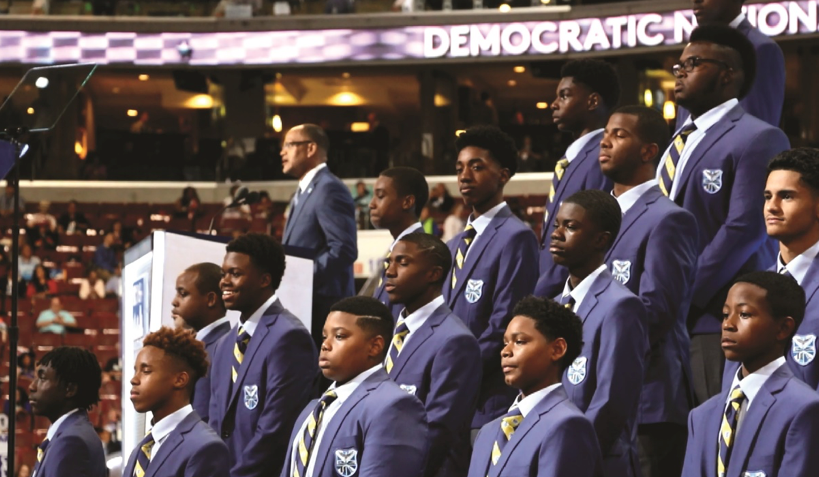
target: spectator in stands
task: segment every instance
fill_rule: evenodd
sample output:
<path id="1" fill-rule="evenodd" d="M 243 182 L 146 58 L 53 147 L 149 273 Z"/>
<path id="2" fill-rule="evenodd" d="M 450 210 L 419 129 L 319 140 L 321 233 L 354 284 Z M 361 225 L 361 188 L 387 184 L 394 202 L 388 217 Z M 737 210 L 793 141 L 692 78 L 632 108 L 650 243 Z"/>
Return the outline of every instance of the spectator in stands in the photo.
<path id="1" fill-rule="evenodd" d="M 444 183 L 438 183 L 430 192 L 429 205 L 442 212 L 450 212 L 455 202 Z"/>
<path id="2" fill-rule="evenodd" d="M 23 244 L 20 249 L 20 255 L 18 261 L 18 267 L 20 279 L 27 282 L 30 281 L 33 276 L 35 268 L 41 264 L 41 259 L 33 254 L 33 250 L 30 244 Z"/>
<path id="3" fill-rule="evenodd" d="M 462 232 L 466 225 L 466 221 L 469 215 L 469 211 L 462 202 L 457 202 L 454 207 L 451 214 L 445 219 L 443 226 L 443 234 L 441 238 L 442 241 L 446 242 Z"/>
<path id="4" fill-rule="evenodd" d="M 108 297 L 117 297 L 117 298 L 121 296 L 121 264 L 118 263 L 113 275 L 107 280 L 105 287 L 105 296 Z"/>
<path id="5" fill-rule="evenodd" d="M 57 222 L 59 234 L 66 234 L 70 235 L 76 233 L 85 233 L 86 231 L 91 225 L 83 213 L 77 211 L 77 201 L 71 200 L 68 204 L 67 211 L 61 215 Z"/>
<path id="6" fill-rule="evenodd" d="M 324 14 L 348 14 L 355 13 L 355 5 L 354 0 L 326 0 Z"/>
<path id="7" fill-rule="evenodd" d="M 369 228 L 370 219 L 369 218 L 369 205 L 372 198 L 372 193 L 363 181 L 359 181 L 356 185 L 356 193 L 354 197 L 354 201 L 356 206 L 356 212 L 357 226 L 359 230 L 365 230 Z"/>
<path id="8" fill-rule="evenodd" d="M 49 224 L 46 222 L 40 222 L 35 227 L 27 229 L 28 238 L 28 242 L 32 244 L 37 250 L 55 250 L 59 241 L 59 236 L 56 229 L 51 229 Z"/>
<path id="9" fill-rule="evenodd" d="M 32 15 L 45 15 L 49 14 L 50 8 L 50 0 L 34 0 L 32 3 Z"/>
<path id="10" fill-rule="evenodd" d="M 251 209 L 249 205 L 245 204 L 236 207 L 229 208 L 223 211 L 222 216 L 223 219 L 230 218 L 228 219 L 246 218 L 250 218 L 251 214 Z M 240 187 L 238 184 L 234 184 L 230 190 L 230 195 L 223 200 L 223 206 L 226 207 L 233 203 L 236 193 Z"/>
<path id="11" fill-rule="evenodd" d="M 115 242 L 114 233 L 109 233 L 104 236 L 104 241 L 96 250 L 93 259 L 93 264 L 96 268 L 100 277 L 107 280 L 112 275 L 116 268 L 118 263 L 116 252 L 114 248 Z"/>
<path id="12" fill-rule="evenodd" d="M 95 269 L 90 269 L 82 280 L 80 284 L 79 297 L 84 300 L 89 299 L 98 299 L 105 298 L 106 294 L 104 281 L 100 278 Z"/>
<path id="13" fill-rule="evenodd" d="M 523 144 L 518 153 L 518 172 L 534 172 L 541 171 L 543 167 L 542 163 L 543 159 L 543 154 L 535 150 L 532 145 L 532 140 L 531 136 L 527 135 L 523 137 Z"/>
<path id="14" fill-rule="evenodd" d="M 68 312 L 63 310 L 61 301 L 59 297 L 52 297 L 50 308 L 42 311 L 36 321 L 37 330 L 41 333 L 47 333 L 64 334 L 67 327 L 76 327 L 77 323 L 75 318 Z"/>
<path id="15" fill-rule="evenodd" d="M 0 216 L 4 217 L 8 217 L 12 215 L 14 206 L 13 202 L 14 192 L 14 187 L 10 185 L 6 185 L 5 189 L 5 193 L 0 197 Z M 21 194 L 19 198 L 19 207 L 22 212 L 25 208 L 25 201 Z"/>
<path id="16" fill-rule="evenodd" d="M 26 296 L 28 298 L 44 298 L 57 293 L 57 285 L 55 281 L 50 278 L 48 273 L 44 266 L 41 264 L 36 266 L 31 280 L 28 282 Z"/>
<path id="17" fill-rule="evenodd" d="M 48 231 L 55 231 L 57 228 L 57 221 L 53 214 L 49 211 L 51 203 L 48 201 L 44 200 L 39 202 L 38 208 L 38 212 L 30 215 L 27 221 L 27 228 L 33 229 L 42 224 L 46 225 Z"/>
<path id="18" fill-rule="evenodd" d="M 21 413 L 31 415 L 31 405 L 27 393 L 22 389 L 24 388 L 18 386 L 16 389 L 16 393 L 17 399 L 16 398 L 15 416 Z M 8 416 L 13 416 L 10 412 L 10 401 L 6 401 L 3 405 L 3 412 Z"/>
<path id="19" fill-rule="evenodd" d="M 33 351 L 29 350 L 28 352 L 22 353 L 18 355 L 18 376 L 22 377 L 23 376 L 33 378 L 35 369 L 35 355 Z"/>
<path id="20" fill-rule="evenodd" d="M 130 130 L 133 133 L 147 133 L 152 131 L 148 123 L 150 119 L 149 113 L 147 111 L 143 111 L 138 120 L 131 125 Z"/>
<path id="21" fill-rule="evenodd" d="M 8 343 L 8 328 L 5 322 L 1 317 L 0 319 L 0 349 L 4 349 L 5 344 Z"/>
<path id="22" fill-rule="evenodd" d="M 135 230 L 129 227 L 125 227 L 121 221 L 117 221 L 112 224 L 111 233 L 114 237 L 114 248 L 121 251 L 131 247 L 135 240 L 134 236 Z"/>
<path id="23" fill-rule="evenodd" d="M 192 220 L 201 215 L 200 204 L 201 206 L 201 201 L 195 188 L 190 186 L 184 189 L 180 198 L 176 202 L 176 209 L 174 216 L 178 218 L 185 218 Z"/>
<path id="24" fill-rule="evenodd" d="M 15 473 L 15 477 L 31 477 L 31 467 L 27 464 L 21 464 L 16 474 Z"/>
<path id="25" fill-rule="evenodd" d="M 3 287 L 6 291 L 6 296 L 12 296 L 12 270 L 10 266 L 7 270 L 5 281 L 5 287 Z M 27 290 L 26 285 L 18 274 L 18 282 L 20 285 L 18 289 L 18 297 L 24 297 Z"/>
<path id="26" fill-rule="evenodd" d="M 419 221 L 422 225 L 424 232 L 428 234 L 433 235 L 437 237 L 441 235 L 441 232 L 437 224 L 434 219 L 431 215 L 431 210 L 429 205 L 423 207 L 419 216 Z"/>
<path id="27" fill-rule="evenodd" d="M 220 0 L 213 12 L 213 16 L 218 17 L 224 17 L 226 14 L 226 10 L 228 6 L 239 5 L 247 5 L 251 6 L 252 15 L 258 15 L 262 10 L 262 0 Z"/>

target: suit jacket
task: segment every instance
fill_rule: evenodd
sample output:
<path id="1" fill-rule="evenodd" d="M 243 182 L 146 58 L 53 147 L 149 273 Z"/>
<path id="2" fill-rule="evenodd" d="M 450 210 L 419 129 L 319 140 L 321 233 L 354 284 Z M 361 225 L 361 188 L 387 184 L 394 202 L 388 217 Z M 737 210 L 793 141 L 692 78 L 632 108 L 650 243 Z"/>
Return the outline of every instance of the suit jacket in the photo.
<path id="1" fill-rule="evenodd" d="M 608 477 L 634 477 L 638 475 L 638 466 L 636 442 L 636 423 L 648 344 L 645 322 L 646 310 L 640 299 L 613 278 L 607 270 L 596 277 L 576 313 L 583 322 L 583 348 L 581 354 L 564 373 L 563 383 L 569 398 L 586 416 L 593 424 L 599 440 L 603 457 L 604 475 Z"/>
<path id="2" fill-rule="evenodd" d="M 745 19 L 737 26 L 737 30 L 744 34 L 753 45 L 756 53 L 757 68 L 754 82 L 746 97 L 739 102 L 744 110 L 750 114 L 775 127 L 779 127 L 784 100 L 786 71 L 783 52 L 776 42 L 762 33 Z M 690 113 L 682 107 L 678 107 L 677 122 L 676 128 L 680 129 Z"/>
<path id="3" fill-rule="evenodd" d="M 367 378 L 340 407 L 326 427 L 318 448 L 313 450 L 315 457 L 313 477 L 336 477 L 343 475 L 350 477 L 421 477 L 428 450 L 428 433 L 427 422 L 423 406 L 417 398 L 410 395 L 391 380 L 384 370 L 380 369 Z M 306 406 L 297 420 L 290 437 L 281 477 L 291 477 L 293 443 L 317 401 L 313 400 Z M 342 464 L 346 465 L 345 474 L 338 470 Z"/>
<path id="4" fill-rule="evenodd" d="M 279 472 L 285 457 L 283 452 L 288 444 L 286 440 L 294 424 L 297 413 L 310 399 L 314 379 L 317 375 L 317 353 L 310 334 L 298 319 L 285 309 L 277 299 L 264 313 L 249 343 L 235 383 L 231 382 L 231 368 L 234 362 L 233 353 L 238 324 L 218 342 L 211 374 L 210 426 L 225 440 L 231 455 L 231 477 L 271 475 Z"/>
<path id="5" fill-rule="evenodd" d="M 229 457 L 228 450 L 225 444 L 214 431 L 193 411 L 179 423 L 162 444 L 157 454 L 153 456 L 144 477 L 227 477 L 229 473 Z M 132 451 L 123 475 L 132 477 L 137 455 L 142 450 L 138 447 Z"/>
<path id="6" fill-rule="evenodd" d="M 81 409 L 69 416 L 62 423 L 47 447 L 44 457 L 37 472 L 37 477 L 67 477 L 72 476 L 95 477 L 107 477 L 108 472 L 103 449 L 98 436 L 88 418 L 87 411 Z"/>
<path id="7" fill-rule="evenodd" d="M 210 370 L 208 374 L 200 378 L 196 383 L 194 393 L 192 399 L 192 406 L 203 422 L 207 423 L 209 419 L 210 391 Z M 220 338 L 228 332 L 231 328 L 229 322 L 225 322 L 213 329 L 204 337 L 203 341 L 208 357 L 209 362 L 213 367 L 213 359 L 215 355 L 216 346 Z"/>
<path id="8" fill-rule="evenodd" d="M 503 335 L 510 320 L 513 308 L 522 298 L 530 294 L 537 279 L 537 242 L 535 234 L 514 216 L 508 206 L 502 208 L 470 247 L 463 267 L 461 277 L 453 290 L 451 283 L 452 273 L 448 274 L 443 287 L 443 297 L 455 315 L 461 318 L 477 339 L 480 346 L 483 365 L 482 384 L 472 428 L 478 429 L 488 422 L 504 414 L 513 402 L 516 392 L 505 384 L 499 358 L 502 347 Z M 459 234 L 448 243 L 452 256 L 456 256 L 458 246 L 464 234 Z"/>
<path id="9" fill-rule="evenodd" d="M 693 215 L 675 204 L 662 193 L 657 185 L 646 191 L 624 215 L 620 231 L 606 257 L 606 262 L 615 278 L 641 299 L 646 308 L 650 349 L 640 402 L 639 424 L 670 422 L 685 425 L 690 407 L 690 342 L 686 326 L 686 320 L 690 303 L 698 250 L 696 220 Z"/>
<path id="10" fill-rule="evenodd" d="M 354 295 L 353 265 L 357 257 L 357 231 L 355 219 L 355 207 L 351 193 L 345 185 L 325 167 L 317 172 L 287 220 L 283 237 L 283 244 L 314 250 L 314 274 L 313 291 L 315 295 L 330 297 L 345 297 Z"/>
<path id="11" fill-rule="evenodd" d="M 819 464 L 819 455 L 816 444 L 819 440 L 819 395 L 812 389 L 794 377 L 788 366 L 782 366 L 769 377 L 756 396 L 741 421 L 734 440 L 726 474 L 727 477 L 807 477 L 815 475 Z M 729 391 L 725 390 L 692 411 L 688 419 L 689 432 L 682 477 L 716 477 L 717 463 L 718 435 Z"/>
<path id="12" fill-rule="evenodd" d="M 819 362 L 815 359 L 816 355 L 817 337 L 819 337 L 819 293 L 819 260 L 815 258 L 801 284 L 806 296 L 806 311 L 803 319 L 792 342 L 790 352 L 786 353 L 786 358 L 793 374 L 814 389 L 819 390 Z M 774 272 L 777 267 L 773 267 Z"/>
<path id="13" fill-rule="evenodd" d="M 491 453 L 500 428 L 501 417 L 483 426 L 476 439 L 469 470 L 469 477 L 522 477 L 526 476 L 549 477 L 602 477 L 601 453 L 593 427 L 587 419 L 568 398 L 563 388 L 553 390 L 529 412 L 505 446 L 496 465 L 491 465 Z"/>
<path id="14" fill-rule="evenodd" d="M 734 277 L 750 271 L 766 269 L 775 259 L 774 244 L 767 236 L 762 212 L 767 163 L 777 154 L 789 148 L 789 141 L 783 132 L 746 113 L 738 104 L 726 114 L 724 118 L 710 129 L 692 152 L 684 169 L 675 180 L 677 187 L 676 203 L 691 212 L 697 218 L 700 247 L 688 324 L 691 334 L 719 333 L 721 329 L 722 309 L 727 292 Z"/>
<path id="15" fill-rule="evenodd" d="M 612 187 L 612 181 L 602 174 L 599 164 L 600 143 L 604 134 L 600 132 L 590 139 L 564 172 L 563 178 L 559 182 L 555 192 L 554 200 L 547 206 L 547 212 L 542 227 L 540 241 L 539 270 L 540 276 L 535 287 L 534 294 L 538 296 L 551 298 L 561 293 L 568 276 L 568 270 L 554 263 L 548 247 L 551 235 L 554 230 L 554 221 L 561 203 L 576 192 L 589 189 L 596 189 L 610 191 Z"/>
<path id="16" fill-rule="evenodd" d="M 482 370 L 479 345 L 471 332 L 447 305 L 443 304 L 430 315 L 421 327 L 414 331 L 394 363 L 389 376 L 402 388 L 419 398 L 426 408 L 429 430 L 430 451 L 425 476 L 434 477 L 445 463 L 448 475 L 466 476 L 471 452 L 470 430 L 481 382 Z"/>

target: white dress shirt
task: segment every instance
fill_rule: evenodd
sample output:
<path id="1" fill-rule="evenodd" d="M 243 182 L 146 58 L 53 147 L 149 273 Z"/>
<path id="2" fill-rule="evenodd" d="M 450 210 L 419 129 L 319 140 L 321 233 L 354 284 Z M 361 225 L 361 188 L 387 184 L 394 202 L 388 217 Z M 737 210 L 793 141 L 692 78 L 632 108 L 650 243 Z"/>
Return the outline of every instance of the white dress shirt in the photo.
<path id="1" fill-rule="evenodd" d="M 657 179 L 652 179 L 630 189 L 619 196 L 615 196 L 612 190 L 612 196 L 616 199 L 621 210 L 622 215 L 625 215 L 630 208 L 638 201 L 640 197 L 648 191 L 652 187 L 658 184 Z"/>
<path id="2" fill-rule="evenodd" d="M 266 310 L 277 300 L 277 296 L 275 293 L 259 308 L 243 323 L 240 322 L 240 327 L 241 325 L 246 333 L 247 333 L 252 337 L 259 323 L 261 318 Z"/>
<path id="3" fill-rule="evenodd" d="M 210 324 L 204 327 L 196 333 L 196 339 L 203 342 L 210 332 L 219 326 L 223 323 L 229 322 L 229 320 L 226 316 L 216 320 Z"/>
<path id="4" fill-rule="evenodd" d="M 518 395 L 513 404 L 509 409 L 509 412 L 516 408 L 519 409 L 524 419 L 540 402 L 554 390 L 562 386 L 562 382 L 558 382 L 522 398 L 522 394 Z"/>
<path id="5" fill-rule="evenodd" d="M 306 173 L 303 178 L 299 180 L 298 188 L 297 193 L 304 193 L 315 176 L 320 170 L 327 167 L 327 163 L 321 163 Z"/>
<path id="6" fill-rule="evenodd" d="M 193 410 L 192 406 L 188 404 L 167 416 L 157 423 L 153 425 L 151 433 L 155 443 L 152 448 L 150 457 L 151 461 L 158 453 L 161 446 L 166 440 L 168 436 Z"/>
<path id="7" fill-rule="evenodd" d="M 604 129 L 602 128 L 590 132 L 573 141 L 571 145 L 567 149 L 565 153 L 565 157 L 568 161 L 570 165 L 580 152 L 595 136 L 604 131 Z"/>
<path id="8" fill-rule="evenodd" d="M 411 233 L 413 233 L 419 230 L 423 232 L 423 227 L 420 222 L 416 222 L 400 233 L 398 237 L 394 240 L 390 246 L 390 252 L 393 250 L 395 245 L 399 241 L 405 236 Z"/>
<path id="9" fill-rule="evenodd" d="M 571 295 L 575 302 L 573 309 L 574 313 L 579 309 L 593 282 L 601 273 L 607 269 L 605 264 L 602 264 L 585 278 L 575 287 L 572 289 L 570 285 L 570 278 L 566 281 L 562 295 L 563 299 Z"/>
<path id="10" fill-rule="evenodd" d="M 66 413 L 56 420 L 49 428 L 47 432 L 46 437 L 50 444 L 54 436 L 57 432 L 65 420 L 71 415 L 80 410 L 78 408 L 70 411 Z M 32 472 L 32 477 L 36 477 L 36 472 Z"/>
<path id="11" fill-rule="evenodd" d="M 786 264 L 784 262 L 780 253 L 778 254 L 777 263 L 777 272 L 781 274 L 786 269 L 795 280 L 801 285 L 808 271 L 814 260 L 819 254 L 819 241 Z"/>
<path id="12" fill-rule="evenodd" d="M 785 357 L 780 357 L 740 380 L 738 375 L 742 372 L 740 367 L 733 379 L 724 408 L 725 410 L 729 404 L 731 391 L 738 385 L 743 392 L 746 398 L 741 404 L 738 414 L 737 428 L 734 435 L 738 434 L 740 426 L 745 415 L 750 408 L 756 396 L 761 388 L 767 381 L 773 373 L 786 363 Z"/>
<path id="13" fill-rule="evenodd" d="M 409 330 L 408 334 L 404 337 L 402 349 L 406 346 L 416 330 L 420 328 L 427 320 L 435 310 L 445 303 L 443 296 L 439 296 L 430 302 L 404 318 L 403 315 L 405 310 L 401 311 L 402 318 L 398 319 L 404 322 Z M 391 341 L 388 351 L 388 356 L 393 346 Z"/>
<path id="14" fill-rule="evenodd" d="M 485 213 L 478 217 L 473 219 L 471 214 L 466 225 L 472 225 L 476 232 L 476 235 L 472 242 L 467 250 L 467 254 L 464 258 L 464 262 L 473 248 L 474 249 L 475 242 L 477 242 L 492 220 L 503 208 L 507 206 L 507 202 L 503 201 Z"/>
<path id="15" fill-rule="evenodd" d="M 740 14 L 733 20 L 729 23 L 729 27 L 736 29 L 742 21 L 746 19 L 746 16 L 744 12 L 740 12 Z"/>

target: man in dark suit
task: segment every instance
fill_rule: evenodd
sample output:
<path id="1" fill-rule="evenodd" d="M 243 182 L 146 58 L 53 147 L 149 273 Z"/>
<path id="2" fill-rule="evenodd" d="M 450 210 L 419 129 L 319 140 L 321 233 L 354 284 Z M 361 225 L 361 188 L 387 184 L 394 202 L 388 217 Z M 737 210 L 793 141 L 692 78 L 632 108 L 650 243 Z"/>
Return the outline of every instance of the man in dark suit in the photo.
<path id="1" fill-rule="evenodd" d="M 547 200 L 541 232 L 539 278 L 534 292 L 537 296 L 552 298 L 561 291 L 568 275 L 566 268 L 555 265 L 547 247 L 555 226 L 554 219 L 561 202 L 576 192 L 588 189 L 611 190 L 611 181 L 601 173 L 597 160 L 599 155 L 600 142 L 609 114 L 616 107 L 620 92 L 617 74 L 611 64 L 595 59 L 586 59 L 568 62 L 561 70 L 561 79 L 557 89 L 557 98 L 552 104 L 553 120 L 560 131 L 571 133 L 575 139 L 556 165 Z"/>
<path id="2" fill-rule="evenodd" d="M 538 245 L 533 232 L 516 217 L 503 199 L 503 188 L 517 170 L 517 155 L 513 140 L 499 129 L 489 126 L 476 126 L 461 134 L 456 141 L 457 159 L 455 167 L 460 191 L 466 206 L 471 208 L 472 212 L 465 230 L 447 243 L 453 258 L 452 272 L 447 275 L 443 288 L 443 298 L 455 315 L 462 319 L 478 340 L 483 364 L 482 383 L 472 429 L 476 432 L 485 424 L 504 414 L 514 399 L 516 393 L 505 384 L 497 357 L 501 351 L 503 333 L 510 319 L 513 307 L 522 298 L 530 294 L 537 279 Z"/>
<path id="3" fill-rule="evenodd" d="M 419 398 L 426 408 L 429 427 L 429 457 L 424 475 L 428 477 L 448 477 L 467 476 L 471 451 L 470 430 L 481 382 L 481 360 L 478 342 L 471 332 L 446 304 L 441 294 L 442 285 L 451 268 L 451 255 L 445 244 L 436 237 L 422 233 L 411 233 L 400 239 L 393 249 L 385 275 L 385 286 L 391 303 L 402 307 L 385 365 L 388 374 L 402 389 Z"/>
<path id="4" fill-rule="evenodd" d="M 738 102 L 750 89 L 756 69 L 756 59 L 752 44 L 737 30 L 723 26 L 704 26 L 696 29 L 674 68 L 676 79 L 675 93 L 678 103 L 689 109 L 692 115 L 675 135 L 671 145 L 663 155 L 657 173 L 658 184 L 663 193 L 697 217 L 699 237 L 699 255 L 688 321 L 691 344 L 692 377 L 696 402 L 701 403 L 720 391 L 724 357 L 720 349 L 720 327 L 724 298 L 733 279 L 746 271 L 766 269 L 774 260 L 774 245 L 765 234 L 762 207 L 766 165 L 776 154 L 789 148 L 788 139 L 782 131 L 745 112 Z"/>
<path id="5" fill-rule="evenodd" d="M 690 407 L 689 339 L 686 324 L 697 258 L 697 224 L 693 215 L 670 200 L 660 191 L 655 178 L 656 163 L 670 141 L 667 123 L 659 111 L 641 106 L 627 106 L 617 110 L 610 118 L 601 143 L 600 162 L 601 171 L 615 182 L 612 192 L 624 214 L 620 230 L 606 257 L 606 263 L 615 279 L 639 296 L 646 308 L 650 348 L 638 417 L 638 446 L 643 477 L 679 477 L 683 464 L 687 417 Z"/>
<path id="6" fill-rule="evenodd" d="M 176 292 L 172 305 L 172 315 L 179 318 L 196 332 L 196 338 L 204 344 L 209 362 L 213 361 L 214 354 L 218 340 L 230 330 L 230 322 L 225 315 L 226 311 L 221 297 L 222 293 L 219 284 L 221 280 L 221 267 L 212 263 L 204 262 L 190 266 L 178 276 L 176 282 Z M 192 400 L 193 408 L 204 422 L 208 422 L 210 395 L 210 379 L 207 372 L 197 380 Z"/>
<path id="7" fill-rule="evenodd" d="M 743 34 L 753 44 L 757 60 L 755 80 L 747 94 L 740 102 L 743 109 L 748 113 L 775 127 L 779 126 L 783 107 L 786 77 L 784 55 L 778 44 L 751 25 L 741 9 L 746 0 L 692 0 L 694 13 L 700 26 L 711 24 L 729 26 Z M 680 129 L 691 114 L 684 108 L 678 107 L 676 128 Z"/>
<path id="8" fill-rule="evenodd" d="M 69 475 L 81 475 L 91 477 L 106 477 L 108 473 L 102 445 L 86 412 L 99 401 L 99 389 L 101 385 L 101 371 L 98 360 L 90 351 L 76 347 L 58 347 L 43 356 L 38 364 L 35 378 L 29 386 L 29 399 L 34 415 L 46 417 L 52 423 L 43 442 L 38 446 L 37 459 L 33 473 L 40 477 L 57 477 Z"/>
<path id="9" fill-rule="evenodd" d="M 222 267 L 223 277 L 220 285 L 226 309 L 240 311 L 240 321 L 218 342 L 211 371 L 211 398 L 208 423 L 226 441 L 231 457 L 231 477 L 255 477 L 276 474 L 281 470 L 288 438 L 298 412 L 309 401 L 318 371 L 316 365 L 316 350 L 308 332 L 300 320 L 282 306 L 275 293 L 281 282 L 285 267 L 285 256 L 282 247 L 267 234 L 247 234 L 229 242 Z"/>
<path id="10" fill-rule="evenodd" d="M 191 396 L 194 391 L 196 381 L 207 373 L 208 363 L 204 346 L 185 330 L 164 327 L 145 337 L 135 361 L 135 371 L 131 382 L 131 401 L 136 411 L 142 413 L 152 412 L 151 430 L 132 452 L 122 476 L 131 477 L 224 477 L 229 475 L 229 453 L 225 444 L 207 424 L 201 420 L 191 404 Z"/>
<path id="11" fill-rule="evenodd" d="M 283 142 L 281 152 L 284 173 L 299 180 L 298 187 L 292 200 L 283 238 L 283 244 L 308 249 L 313 253 L 314 267 L 311 332 L 316 343 L 321 342 L 321 330 L 330 306 L 340 299 L 354 294 L 353 265 L 357 257 L 357 232 L 355 218 L 355 206 L 351 193 L 341 180 L 331 173 L 326 164 L 329 140 L 322 128 L 313 124 L 303 124 L 288 131 Z"/>

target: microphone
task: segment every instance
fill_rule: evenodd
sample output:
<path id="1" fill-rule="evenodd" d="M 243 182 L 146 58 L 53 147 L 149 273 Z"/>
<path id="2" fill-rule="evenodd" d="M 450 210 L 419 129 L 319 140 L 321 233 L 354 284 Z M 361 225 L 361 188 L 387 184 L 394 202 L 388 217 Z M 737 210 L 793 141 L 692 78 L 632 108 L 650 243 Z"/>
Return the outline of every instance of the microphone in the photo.
<path id="1" fill-rule="evenodd" d="M 234 207 L 243 203 L 242 201 L 247 197 L 249 193 L 249 189 L 245 186 L 240 186 L 235 195 L 232 202 L 226 208 Z"/>
<path id="2" fill-rule="evenodd" d="M 250 192 L 246 186 L 240 186 L 235 195 L 231 203 L 223 208 L 216 214 L 211 219 L 207 235 L 212 235 L 215 218 L 223 213 L 227 209 L 246 204 L 251 204 L 259 201 L 260 197 L 258 192 Z"/>

